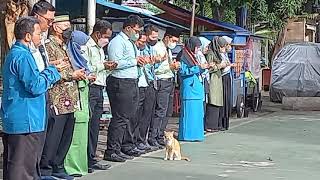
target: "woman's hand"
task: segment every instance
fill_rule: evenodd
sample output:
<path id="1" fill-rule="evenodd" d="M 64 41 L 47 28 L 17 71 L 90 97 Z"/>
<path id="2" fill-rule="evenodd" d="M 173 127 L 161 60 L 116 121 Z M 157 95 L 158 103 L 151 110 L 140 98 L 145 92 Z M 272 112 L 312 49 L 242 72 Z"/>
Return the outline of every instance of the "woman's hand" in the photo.
<path id="1" fill-rule="evenodd" d="M 211 66 L 207 63 L 202 63 L 204 64 L 200 64 L 200 68 L 203 69 L 207 69 Z"/>

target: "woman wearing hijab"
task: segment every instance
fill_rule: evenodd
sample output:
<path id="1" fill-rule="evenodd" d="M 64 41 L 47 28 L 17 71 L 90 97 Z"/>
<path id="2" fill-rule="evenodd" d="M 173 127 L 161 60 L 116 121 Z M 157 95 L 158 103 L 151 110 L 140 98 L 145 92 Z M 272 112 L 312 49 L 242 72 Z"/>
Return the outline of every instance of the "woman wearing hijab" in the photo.
<path id="1" fill-rule="evenodd" d="M 202 64 L 208 64 L 207 60 L 205 56 L 208 52 L 209 50 L 209 46 L 211 42 L 211 41 L 204 37 L 199 37 L 199 39 L 201 42 L 201 50 L 197 53 L 196 57 L 199 63 L 200 62 Z M 207 115 L 206 114 L 206 105 L 208 101 L 209 87 L 209 83 L 210 77 L 209 70 L 207 69 L 201 74 L 202 78 L 204 87 L 205 94 L 204 101 L 204 111 L 205 113 L 204 118 L 204 122 Z"/>
<path id="2" fill-rule="evenodd" d="M 222 119 L 222 130 L 228 130 L 229 126 L 229 119 L 231 115 L 231 109 L 232 111 L 231 104 L 231 69 L 233 66 L 233 64 L 231 64 L 228 56 L 228 52 L 231 52 L 232 48 L 231 49 L 231 44 L 233 39 L 227 36 L 223 36 L 227 43 L 225 50 L 222 53 L 221 51 L 222 61 L 225 65 L 225 68 L 223 68 L 222 73 L 223 92 L 223 96 L 224 106 L 221 111 L 221 113 L 220 115 Z"/>
<path id="3" fill-rule="evenodd" d="M 179 71 L 179 74 L 181 78 L 181 98 L 182 104 L 180 120 L 179 127 L 179 140 L 188 141 L 204 141 L 204 136 L 203 132 L 204 130 L 203 122 L 204 112 L 203 102 L 204 96 L 204 88 L 202 82 L 202 78 L 201 73 L 207 68 L 208 64 L 202 64 L 196 60 L 196 56 L 201 46 L 201 41 L 196 37 L 192 37 L 188 39 L 184 48 L 179 54 L 177 58 L 181 62 L 181 67 Z"/>
<path id="4" fill-rule="evenodd" d="M 220 116 L 220 114 L 224 105 L 223 98 L 223 94 L 222 73 L 222 69 L 226 67 L 226 65 L 222 62 L 223 58 L 222 59 L 221 53 L 225 52 L 226 47 L 227 43 L 224 38 L 219 37 L 215 37 L 211 43 L 209 51 L 207 55 L 207 60 L 210 65 L 209 74 L 210 72 L 209 93 L 209 102 L 207 108 L 207 114 L 205 126 L 207 132 L 214 132 L 219 131 L 222 127 L 222 119 Z"/>
<path id="5" fill-rule="evenodd" d="M 88 171 L 87 153 L 88 133 L 89 111 L 89 102 L 88 98 L 89 86 L 89 80 L 94 80 L 94 76 L 91 75 L 89 69 L 87 65 L 87 61 L 81 54 L 81 46 L 86 44 L 90 37 L 84 33 L 80 31 L 74 31 L 71 36 L 71 38 L 67 46 L 68 54 L 71 60 L 72 65 L 75 70 L 81 69 L 85 69 L 88 80 L 83 80 L 78 82 L 78 86 L 80 94 L 81 111 L 75 112 L 75 125 L 74 129 L 72 142 L 66 157 L 65 160 L 65 169 L 67 173 L 71 175 L 78 176 L 86 175 Z"/>

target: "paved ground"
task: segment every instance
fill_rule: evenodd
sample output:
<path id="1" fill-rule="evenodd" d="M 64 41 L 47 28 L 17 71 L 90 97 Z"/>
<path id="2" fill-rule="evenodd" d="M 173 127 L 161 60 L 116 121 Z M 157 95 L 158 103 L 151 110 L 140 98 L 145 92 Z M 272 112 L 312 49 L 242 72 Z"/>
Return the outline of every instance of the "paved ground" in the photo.
<path id="1" fill-rule="evenodd" d="M 281 179 L 290 180 L 316 180 L 320 179 L 320 158 L 319 154 L 320 150 L 319 140 L 320 132 L 318 127 L 320 127 L 320 112 L 300 112 L 280 111 L 274 112 L 266 111 L 257 115 L 251 115 L 251 118 L 243 120 L 233 120 L 231 129 L 228 132 L 209 135 L 204 143 L 185 143 L 182 145 L 183 153 L 191 158 L 191 162 L 182 161 L 178 162 L 162 160 L 164 154 L 162 151 L 149 154 L 123 164 L 113 164 L 113 168 L 108 171 L 100 171 L 82 178 L 82 180 L 101 180 L 110 179 L 129 180 L 133 179 L 146 180 L 185 180 L 189 179 L 210 180 L 275 180 Z"/>
<path id="2" fill-rule="evenodd" d="M 320 180 L 320 158 L 319 154 L 320 150 L 319 140 L 320 132 L 318 127 L 320 127 L 320 112 L 302 112 L 282 111 L 280 105 L 264 101 L 263 112 L 255 114 L 250 114 L 248 119 L 232 119 L 231 123 L 231 127 L 228 132 L 218 133 L 207 136 L 206 141 L 202 143 L 182 143 L 183 154 L 191 158 L 192 162 L 178 161 L 163 161 L 164 152 L 160 151 L 148 154 L 144 156 L 122 164 L 118 164 L 114 163 L 112 169 L 105 171 L 96 172 L 80 179 L 82 180 L 104 180 L 108 179 L 129 180 L 135 179 L 142 180 L 186 180 L 190 179 L 209 180 L 284 180 Z M 102 130 L 100 138 L 98 156 L 105 149 L 106 132 Z M 169 129 L 177 130 L 177 119 L 174 118 L 170 120 Z"/>

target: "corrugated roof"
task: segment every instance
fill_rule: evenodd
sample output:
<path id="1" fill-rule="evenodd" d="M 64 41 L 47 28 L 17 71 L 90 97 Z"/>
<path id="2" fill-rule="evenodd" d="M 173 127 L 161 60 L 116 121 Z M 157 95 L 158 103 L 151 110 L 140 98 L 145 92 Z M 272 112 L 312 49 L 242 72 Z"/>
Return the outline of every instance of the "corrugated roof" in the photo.
<path id="1" fill-rule="evenodd" d="M 133 9 L 113 3 L 105 1 L 106 0 L 96 0 L 97 4 L 99 4 L 106 7 L 122 11 L 135 14 L 149 18 L 159 22 L 159 24 L 166 24 L 170 26 L 179 28 L 185 30 L 189 30 L 188 28 L 170 21 L 166 20 L 162 18 L 156 17 L 158 16 L 153 16 L 149 14 L 142 12 L 137 11 Z"/>

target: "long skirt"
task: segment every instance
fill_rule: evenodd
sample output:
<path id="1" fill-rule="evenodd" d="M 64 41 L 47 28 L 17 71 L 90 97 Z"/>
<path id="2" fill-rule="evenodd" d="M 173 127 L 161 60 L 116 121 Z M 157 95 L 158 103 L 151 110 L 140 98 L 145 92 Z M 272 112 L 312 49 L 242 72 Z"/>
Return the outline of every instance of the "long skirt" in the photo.
<path id="1" fill-rule="evenodd" d="M 181 114 L 179 124 L 179 140 L 186 141 L 203 141 L 204 139 L 204 128 L 203 124 L 204 114 L 203 99 L 198 99 L 200 100 L 183 100 L 182 103 Z"/>
<path id="2" fill-rule="evenodd" d="M 223 107 L 213 105 L 209 104 L 208 103 L 206 110 L 205 128 L 208 129 L 214 130 L 218 130 L 222 128 L 222 117 L 220 115 L 221 110 Z"/>
<path id="3" fill-rule="evenodd" d="M 222 128 L 226 129 L 226 131 L 229 127 L 229 119 L 231 115 L 232 106 L 231 101 L 231 83 L 231 79 L 230 74 L 228 74 L 223 76 L 222 75 L 223 89 L 223 103 L 224 105 L 222 109 L 221 108 L 221 113 L 220 115 L 222 119 Z"/>
<path id="4" fill-rule="evenodd" d="M 89 107 L 88 94 L 89 90 L 88 86 L 87 86 L 79 88 L 81 102 L 81 106 L 82 110 L 77 112 L 75 112 L 76 123 L 75 124 L 72 142 L 67 155 L 65 159 L 65 169 L 67 173 L 71 175 L 73 174 L 77 174 L 86 175 L 88 172 L 87 146 L 88 142 L 88 133 L 89 111 Z"/>

